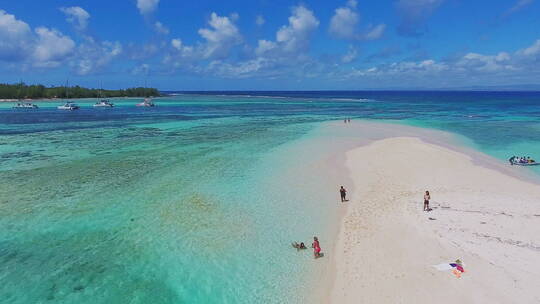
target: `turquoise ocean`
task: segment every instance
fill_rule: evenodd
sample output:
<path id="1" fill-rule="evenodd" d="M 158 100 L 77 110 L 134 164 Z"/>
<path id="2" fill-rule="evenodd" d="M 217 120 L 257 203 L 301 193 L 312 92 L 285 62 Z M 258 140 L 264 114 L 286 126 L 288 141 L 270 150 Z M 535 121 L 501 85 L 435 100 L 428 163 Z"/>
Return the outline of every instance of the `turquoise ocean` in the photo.
<path id="1" fill-rule="evenodd" d="M 325 178 L 305 170 L 319 160 L 324 151 L 309 149 L 311 142 L 332 136 L 318 131 L 323 122 L 347 118 L 397 123 L 446 131 L 458 135 L 466 145 L 503 161 L 513 155 L 540 157 L 540 92 L 197 92 L 155 98 L 156 108 L 136 108 L 137 99 L 114 99 L 114 109 L 92 109 L 93 100 L 78 100 L 81 110 L 70 112 L 57 110 L 58 101 L 42 101 L 38 110 L 13 110 L 13 103 L 0 103 L 0 270 L 0 303 L 264 303 L 305 302 L 315 275 L 311 252 L 297 253 L 289 244 L 295 240 L 308 242 L 313 235 L 329 236 L 330 227 L 339 214 L 324 204 L 335 201 L 335 193 L 319 187 L 325 183 Z M 522 168 L 539 174 L 539 168 Z"/>

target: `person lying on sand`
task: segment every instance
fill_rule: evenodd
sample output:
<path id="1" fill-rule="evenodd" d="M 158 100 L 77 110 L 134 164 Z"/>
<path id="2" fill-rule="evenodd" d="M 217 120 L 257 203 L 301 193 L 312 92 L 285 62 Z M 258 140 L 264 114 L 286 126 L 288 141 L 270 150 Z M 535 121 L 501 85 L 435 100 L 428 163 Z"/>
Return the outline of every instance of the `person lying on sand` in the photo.
<path id="1" fill-rule="evenodd" d="M 293 241 L 292 246 L 298 250 L 304 249 L 308 249 L 307 248 L 303 242 L 300 243 L 294 242 Z"/>

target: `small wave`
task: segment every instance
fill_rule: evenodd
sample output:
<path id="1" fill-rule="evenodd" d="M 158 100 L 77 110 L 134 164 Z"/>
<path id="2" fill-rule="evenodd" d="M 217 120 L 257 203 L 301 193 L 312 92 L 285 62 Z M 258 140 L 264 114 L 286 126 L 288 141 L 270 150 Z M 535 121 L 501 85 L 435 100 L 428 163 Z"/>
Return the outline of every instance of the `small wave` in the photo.
<path id="1" fill-rule="evenodd" d="M 347 101 L 364 102 L 373 102 L 376 100 L 365 98 L 330 98 L 330 100 L 341 101 Z"/>

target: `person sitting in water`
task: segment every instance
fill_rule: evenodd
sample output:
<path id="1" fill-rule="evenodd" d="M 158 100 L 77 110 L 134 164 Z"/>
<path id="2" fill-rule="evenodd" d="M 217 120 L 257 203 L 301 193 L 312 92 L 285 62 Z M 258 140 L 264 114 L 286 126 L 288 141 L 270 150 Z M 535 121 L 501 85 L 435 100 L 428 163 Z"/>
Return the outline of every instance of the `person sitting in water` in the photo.
<path id="1" fill-rule="evenodd" d="M 298 250 L 304 249 L 308 249 L 307 248 L 303 242 L 302 241 L 299 245 L 297 242 L 293 242 L 295 243 L 292 243 L 292 246 Z"/>

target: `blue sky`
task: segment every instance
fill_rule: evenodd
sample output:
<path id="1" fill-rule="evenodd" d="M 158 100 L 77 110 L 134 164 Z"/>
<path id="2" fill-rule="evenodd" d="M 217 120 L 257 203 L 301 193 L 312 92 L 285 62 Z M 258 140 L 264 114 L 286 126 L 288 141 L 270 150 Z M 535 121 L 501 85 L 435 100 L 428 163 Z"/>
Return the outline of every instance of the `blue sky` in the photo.
<path id="1" fill-rule="evenodd" d="M 83 86 L 113 88 L 147 85 L 166 90 L 289 90 L 397 88 L 443 88 L 529 84 L 540 85 L 540 1 L 532 0 L 467 0 L 293 1 L 280 0 L 226 1 L 128 0 L 10 1 L 0 0 L 0 82 L 14 82 L 22 80 L 28 83 L 61 84 L 67 80 Z"/>

